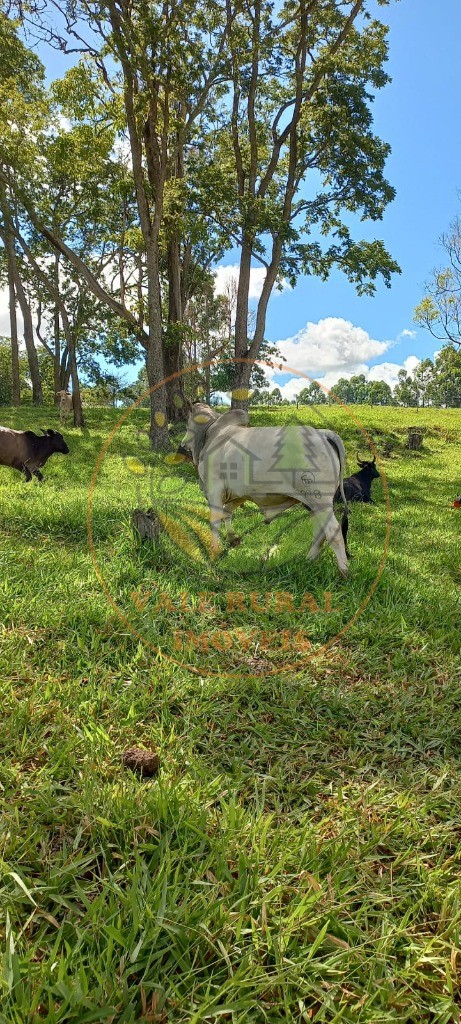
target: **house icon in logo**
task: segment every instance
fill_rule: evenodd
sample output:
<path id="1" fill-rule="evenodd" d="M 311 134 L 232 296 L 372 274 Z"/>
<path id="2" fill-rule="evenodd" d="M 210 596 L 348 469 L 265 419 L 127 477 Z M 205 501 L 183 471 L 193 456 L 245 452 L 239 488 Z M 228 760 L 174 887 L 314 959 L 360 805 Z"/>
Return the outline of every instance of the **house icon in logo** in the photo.
<path id="1" fill-rule="evenodd" d="M 231 492 L 233 484 L 239 483 L 249 487 L 258 480 L 257 464 L 263 461 L 258 454 L 235 439 L 232 442 L 232 454 L 230 459 L 226 459 L 223 449 L 222 438 L 218 438 L 208 446 L 206 454 L 209 471 L 213 480 L 217 477 Z"/>

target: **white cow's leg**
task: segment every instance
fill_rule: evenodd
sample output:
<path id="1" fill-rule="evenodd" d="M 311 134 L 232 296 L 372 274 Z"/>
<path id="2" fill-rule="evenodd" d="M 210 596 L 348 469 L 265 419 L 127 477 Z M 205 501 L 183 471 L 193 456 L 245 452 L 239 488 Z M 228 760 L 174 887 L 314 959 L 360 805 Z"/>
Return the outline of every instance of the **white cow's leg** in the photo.
<path id="1" fill-rule="evenodd" d="M 342 576 L 347 576 L 349 572 L 349 565 L 347 557 L 341 529 L 331 508 L 315 512 L 313 516 L 314 536 L 313 542 L 308 554 L 308 559 L 313 560 L 317 557 L 324 542 L 328 541 L 334 552 L 337 559 L 339 570 Z"/>
<path id="2" fill-rule="evenodd" d="M 343 577 L 347 577 L 349 573 L 349 564 L 346 552 L 344 541 L 342 534 L 341 528 L 332 511 L 331 511 L 327 522 L 325 526 L 325 532 L 326 538 L 333 550 L 337 560 L 339 571 Z"/>
<path id="3" fill-rule="evenodd" d="M 313 560 L 318 557 L 320 550 L 326 539 L 325 526 L 329 513 L 324 510 L 313 513 L 313 525 L 314 535 L 312 544 L 307 556 L 309 560 Z"/>
<path id="4" fill-rule="evenodd" d="M 224 522 L 226 530 L 226 536 L 230 546 L 237 546 L 241 543 L 241 539 L 235 534 L 232 523 L 232 517 L 235 510 L 234 507 L 224 505 Z"/>
<path id="5" fill-rule="evenodd" d="M 221 499 L 216 497 L 213 501 L 209 498 L 210 510 L 211 538 L 211 553 L 213 558 L 217 558 L 221 552 L 221 545 L 219 535 L 221 523 L 228 518 L 224 510 Z"/>

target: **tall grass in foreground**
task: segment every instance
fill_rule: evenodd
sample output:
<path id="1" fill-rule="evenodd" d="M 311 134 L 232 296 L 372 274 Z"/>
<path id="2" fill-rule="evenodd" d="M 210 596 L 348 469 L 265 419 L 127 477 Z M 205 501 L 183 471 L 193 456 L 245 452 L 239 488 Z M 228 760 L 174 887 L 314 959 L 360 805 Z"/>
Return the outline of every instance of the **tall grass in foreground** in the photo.
<path id="1" fill-rule="evenodd" d="M 461 512 L 449 507 L 461 488 L 461 413 L 456 410 L 354 409 L 379 452 L 388 440 L 392 456 L 382 460 L 389 487 L 391 539 L 384 568 L 366 609 L 354 620 L 377 575 L 388 527 L 383 483 L 373 491 L 377 506 L 351 509 L 351 578 L 343 582 L 327 549 L 312 566 L 304 562 L 311 535 L 308 517 L 298 508 L 265 529 L 251 507 L 234 516 L 242 544 L 214 564 L 207 558 L 206 507 L 192 468 L 168 466 L 148 449 L 147 412 L 132 413 L 109 445 L 94 481 L 90 551 L 87 520 L 89 492 L 98 457 L 118 417 L 113 411 L 89 410 L 86 431 L 66 430 L 71 455 L 49 461 L 41 488 L 0 467 L 1 847 L 1 1024 L 120 1022 L 318 1022 L 448 1024 L 460 1021 L 461 923 L 461 658 Z M 337 429 L 345 441 L 352 471 L 357 447 L 365 454 L 365 441 L 346 411 L 333 409 L 253 411 L 252 422 L 275 423 L 292 417 Z M 157 549 L 135 546 L 129 516 L 137 504 L 154 504 L 169 521 Z M 146 783 L 120 767 L 123 748 L 139 744 L 158 749 L 162 762 L 159 777 Z M 58 426 L 56 410 L 0 410 L 1 423 L 19 427 Z M 422 453 L 406 451 L 406 427 L 418 423 L 426 428 Z M 242 599 L 230 608 L 228 593 Z M 222 633 L 232 640 L 218 649 Z"/>

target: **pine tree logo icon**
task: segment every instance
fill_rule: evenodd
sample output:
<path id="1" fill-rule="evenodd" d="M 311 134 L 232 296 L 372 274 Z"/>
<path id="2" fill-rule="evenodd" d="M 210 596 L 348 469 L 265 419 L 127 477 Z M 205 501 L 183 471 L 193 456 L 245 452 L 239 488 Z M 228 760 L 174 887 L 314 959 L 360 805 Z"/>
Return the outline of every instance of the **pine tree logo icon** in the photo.
<path id="1" fill-rule="evenodd" d="M 281 428 L 276 443 L 275 458 L 269 469 L 269 473 L 278 474 L 278 482 L 281 482 L 280 473 L 285 480 L 289 480 L 291 487 L 296 488 L 301 473 L 309 476 L 309 480 L 304 481 L 312 484 L 320 482 L 319 475 L 321 469 L 319 457 L 318 432 L 313 431 L 306 427 L 293 424 Z"/>

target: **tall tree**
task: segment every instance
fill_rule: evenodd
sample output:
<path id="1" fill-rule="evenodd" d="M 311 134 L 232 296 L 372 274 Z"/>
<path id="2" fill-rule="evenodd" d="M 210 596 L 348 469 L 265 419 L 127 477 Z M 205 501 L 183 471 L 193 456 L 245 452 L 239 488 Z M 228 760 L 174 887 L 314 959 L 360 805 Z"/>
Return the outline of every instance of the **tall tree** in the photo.
<path id="1" fill-rule="evenodd" d="M 43 68 L 38 58 L 21 43 L 14 24 L 2 15 L 0 19 L 0 141 L 0 239 L 3 245 L 7 262 L 12 336 L 12 365 L 13 393 L 15 401 L 19 401 L 16 304 L 20 307 L 24 324 L 24 335 L 35 403 L 40 404 L 43 399 L 30 304 L 15 246 L 14 234 L 15 201 L 14 192 L 15 176 L 12 170 L 19 160 L 30 167 L 35 148 L 35 140 L 43 131 L 47 113 Z"/>
<path id="2" fill-rule="evenodd" d="M 448 263 L 443 269 L 434 270 L 431 278 L 426 287 L 426 294 L 415 309 L 414 318 L 417 323 L 427 328 L 433 336 L 439 340 L 447 341 L 456 347 L 461 347 L 461 218 L 456 216 L 447 233 L 442 234 L 440 241 Z"/>
<path id="3" fill-rule="evenodd" d="M 398 372 L 398 381 L 394 388 L 394 398 L 399 405 L 414 407 L 418 406 L 418 397 L 417 392 L 413 378 L 403 367 Z"/>
<path id="4" fill-rule="evenodd" d="M 0 211 L 3 227 L 4 262 L 6 266 L 6 276 L 8 284 L 11 349 L 11 400 L 13 405 L 18 406 L 21 400 L 20 387 L 19 342 L 18 334 L 17 305 L 15 286 L 14 265 L 15 254 L 14 249 L 14 236 L 11 230 L 7 207 L 6 190 L 0 181 Z"/>
<path id="5" fill-rule="evenodd" d="M 435 405 L 450 407 L 461 407 L 461 349 L 456 349 L 451 345 L 445 345 L 435 357 L 433 378 L 428 389 L 428 396 L 431 402 Z"/>
<path id="6" fill-rule="evenodd" d="M 299 273 L 327 276 L 333 264 L 341 267 L 360 292 L 372 293 L 378 273 L 389 285 L 391 273 L 399 270 L 380 240 L 354 242 L 340 212 L 359 213 L 362 219 L 378 220 L 395 193 L 382 174 L 389 147 L 373 134 L 369 89 L 382 87 L 388 79 L 382 67 L 387 55 L 385 25 L 369 19 L 367 0 L 299 0 L 274 6 L 270 0 L 254 0 L 247 5 L 227 0 L 228 34 L 232 78 L 230 95 L 222 103 L 220 128 L 208 141 L 214 148 L 203 187 L 215 197 L 214 216 L 228 226 L 230 237 L 241 247 L 235 330 L 235 355 L 239 371 L 234 405 L 244 404 L 252 361 L 257 357 L 264 335 L 268 302 L 275 283 L 285 276 L 293 285 Z M 258 303 L 253 337 L 249 338 L 247 328 L 251 267 L 256 259 L 267 271 Z M 317 240 L 323 236 L 328 240 L 324 246 Z"/>

